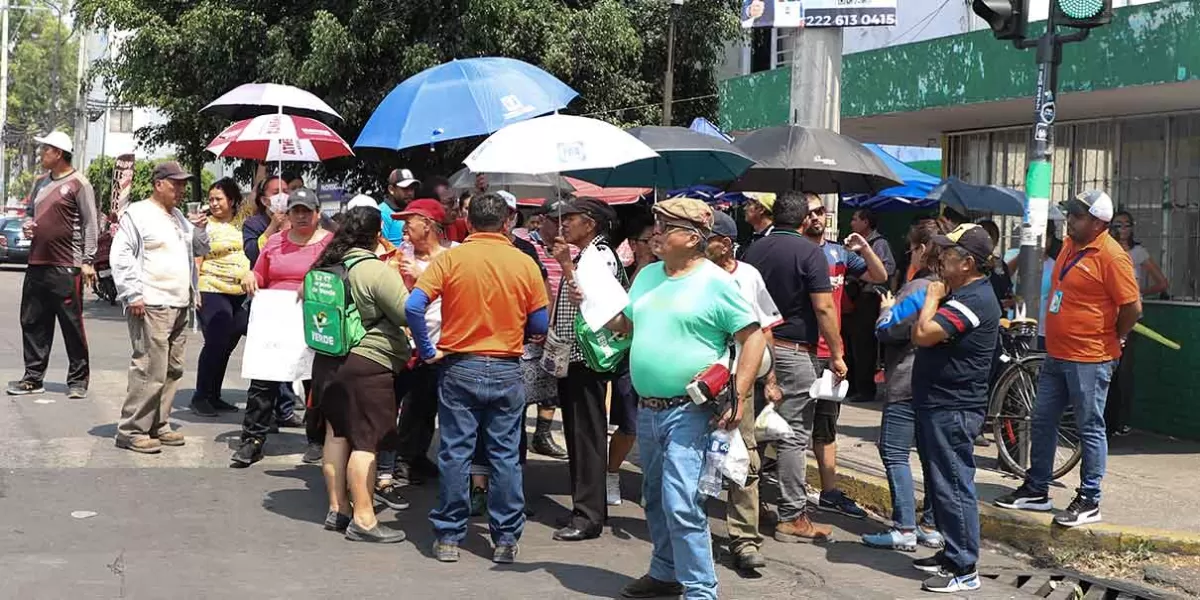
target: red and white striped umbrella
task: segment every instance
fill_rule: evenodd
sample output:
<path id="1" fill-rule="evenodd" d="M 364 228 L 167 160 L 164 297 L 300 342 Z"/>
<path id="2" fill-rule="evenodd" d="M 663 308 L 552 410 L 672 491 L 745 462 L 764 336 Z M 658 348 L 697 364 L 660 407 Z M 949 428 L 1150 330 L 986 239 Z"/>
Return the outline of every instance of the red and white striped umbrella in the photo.
<path id="1" fill-rule="evenodd" d="M 350 146 L 335 132 L 323 123 L 311 118 L 280 114 L 269 114 L 234 123 L 214 139 L 205 149 L 219 156 L 263 161 L 314 162 L 355 155 Z"/>

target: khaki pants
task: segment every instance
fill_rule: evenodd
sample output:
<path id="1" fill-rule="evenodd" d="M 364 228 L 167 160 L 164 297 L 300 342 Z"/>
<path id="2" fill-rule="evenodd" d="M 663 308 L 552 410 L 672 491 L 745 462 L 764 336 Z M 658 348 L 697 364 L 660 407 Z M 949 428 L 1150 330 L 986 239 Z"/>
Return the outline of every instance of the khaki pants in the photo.
<path id="1" fill-rule="evenodd" d="M 127 394 L 117 432 L 117 438 L 130 440 L 156 436 L 171 431 L 168 421 L 177 387 L 182 377 L 186 346 L 188 308 L 147 308 L 144 317 L 127 316 L 132 352 Z"/>
<path id="2" fill-rule="evenodd" d="M 750 462 L 745 486 L 741 487 L 731 483 L 728 492 L 727 517 L 727 529 L 730 540 L 729 551 L 735 555 L 744 550 L 754 549 L 758 550 L 762 546 L 763 538 L 759 531 L 759 480 L 760 460 L 755 439 L 755 405 L 745 406 L 743 418 L 739 425 L 739 430 L 749 452 Z"/>

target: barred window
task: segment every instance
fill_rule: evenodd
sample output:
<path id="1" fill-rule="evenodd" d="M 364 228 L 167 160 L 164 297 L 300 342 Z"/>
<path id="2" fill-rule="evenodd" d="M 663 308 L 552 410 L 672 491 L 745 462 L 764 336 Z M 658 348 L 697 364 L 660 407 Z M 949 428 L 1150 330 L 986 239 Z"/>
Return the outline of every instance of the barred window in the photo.
<path id="1" fill-rule="evenodd" d="M 1135 236 L 1168 276 L 1170 300 L 1200 301 L 1200 113 L 1116 119 L 1056 125 L 1051 202 L 1057 203 L 1088 189 L 1105 189 L 1113 198 L 1118 210 L 1130 211 L 1135 221 Z M 948 173 L 975 184 L 995 184 L 1023 190 L 1030 132 L 1028 126 L 995 130 L 947 134 L 945 158 Z M 1021 219 L 1008 216 L 1000 221 L 1003 238 L 1001 250 L 1013 247 L 1017 241 L 1011 234 Z"/>

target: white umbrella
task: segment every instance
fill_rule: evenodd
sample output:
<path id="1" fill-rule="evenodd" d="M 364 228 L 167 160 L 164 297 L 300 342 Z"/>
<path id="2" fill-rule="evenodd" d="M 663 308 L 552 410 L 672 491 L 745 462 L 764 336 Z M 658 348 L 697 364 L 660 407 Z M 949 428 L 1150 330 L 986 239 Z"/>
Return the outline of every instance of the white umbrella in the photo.
<path id="1" fill-rule="evenodd" d="M 296 87 L 271 83 L 247 83 L 234 88 L 203 108 L 200 112 L 224 116 L 234 120 L 243 120 L 266 114 L 284 113 L 321 119 L 331 116 L 342 119 L 340 115 L 325 102 L 310 92 Z"/>
<path id="2" fill-rule="evenodd" d="M 586 169 L 604 169 L 643 159 L 657 157 L 657 153 L 644 143 L 614 125 L 598 120 L 574 116 L 552 115 L 520 122 L 504 127 L 489 137 L 468 156 L 464 163 L 474 173 L 504 173 L 543 174 Z"/>

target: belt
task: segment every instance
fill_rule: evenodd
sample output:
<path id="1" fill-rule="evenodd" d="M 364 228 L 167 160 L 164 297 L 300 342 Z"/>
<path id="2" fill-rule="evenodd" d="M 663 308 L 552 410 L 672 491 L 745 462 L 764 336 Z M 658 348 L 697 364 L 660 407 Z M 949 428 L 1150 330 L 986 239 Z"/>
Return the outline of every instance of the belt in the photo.
<path id="1" fill-rule="evenodd" d="M 813 352 L 813 345 L 802 342 L 795 342 L 778 338 L 774 338 L 774 346 L 778 348 L 790 350 L 798 352 Z"/>
<path id="2" fill-rule="evenodd" d="M 669 398 L 650 398 L 644 397 L 639 399 L 639 407 L 657 411 L 674 408 L 685 405 L 691 402 L 691 398 L 685 395 Z"/>

